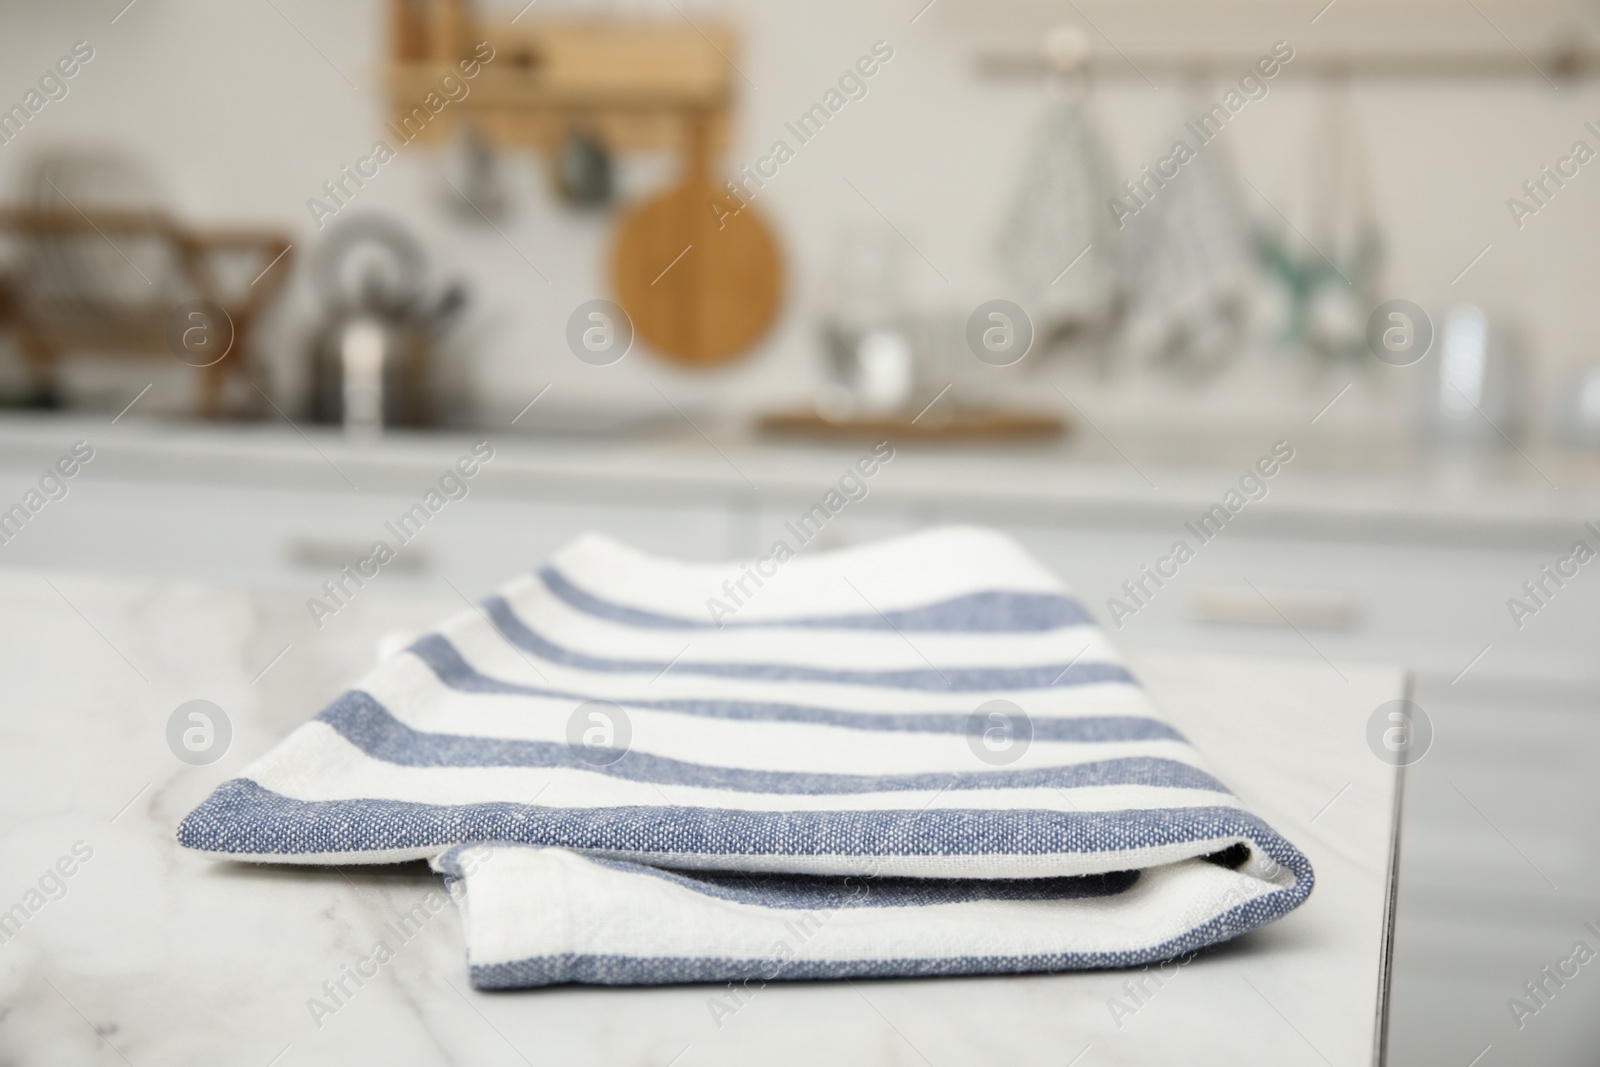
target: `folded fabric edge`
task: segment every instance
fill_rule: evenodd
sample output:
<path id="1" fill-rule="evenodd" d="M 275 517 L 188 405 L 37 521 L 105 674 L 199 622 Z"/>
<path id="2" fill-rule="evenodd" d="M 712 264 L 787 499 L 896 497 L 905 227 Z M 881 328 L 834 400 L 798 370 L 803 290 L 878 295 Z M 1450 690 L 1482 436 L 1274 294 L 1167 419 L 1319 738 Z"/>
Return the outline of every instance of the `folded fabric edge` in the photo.
<path id="1" fill-rule="evenodd" d="M 865 959 L 838 961 L 792 961 L 779 972 L 768 973 L 770 961 L 763 959 L 732 959 L 605 956 L 572 954 L 485 965 L 469 964 L 469 982 L 478 991 L 502 991 L 571 984 L 630 986 L 709 983 L 765 984 L 774 981 L 838 980 L 856 978 L 895 978 L 1006 975 L 1128 968 L 1167 961 L 1232 939 L 1244 930 L 1230 929 L 1224 916 L 1182 938 L 1138 952 L 1096 953 L 1068 953 L 1027 956 L 975 956 L 928 958 Z"/>
<path id="2" fill-rule="evenodd" d="M 1040 973 L 1121 968 L 1158 963 L 1214 946 L 1289 914 L 1309 897 L 1315 882 L 1309 861 L 1284 839 L 1268 829 L 1260 838 L 1236 841 L 1232 847 L 1199 858 L 1232 869 L 1254 849 L 1263 856 L 1249 860 L 1263 886 L 1275 885 L 1267 876 L 1277 867 L 1291 879 L 1228 907 L 1177 935 L 1151 944 L 1109 949 L 1031 953 L 963 953 L 816 959 L 764 956 L 641 954 L 569 951 L 484 963 L 473 960 L 487 954 L 475 929 L 502 924 L 474 922 L 472 880 L 484 871 L 477 863 L 488 846 L 537 851 L 539 847 L 508 843 L 457 846 L 432 861 L 460 909 L 467 932 L 470 982 L 480 990 L 503 990 L 563 984 L 644 985 L 730 982 L 761 985 L 774 981 Z M 568 853 L 580 859 L 680 883 L 684 880 L 671 872 L 642 865 Z M 814 912 L 796 908 L 794 914 L 802 925 Z M 929 912 L 929 930 L 943 929 L 935 913 Z M 1124 890 L 1114 886 L 1105 892 L 1108 900 Z M 792 934 L 798 929 L 786 923 L 784 929 Z M 504 909 L 505 893 L 496 894 Z"/>

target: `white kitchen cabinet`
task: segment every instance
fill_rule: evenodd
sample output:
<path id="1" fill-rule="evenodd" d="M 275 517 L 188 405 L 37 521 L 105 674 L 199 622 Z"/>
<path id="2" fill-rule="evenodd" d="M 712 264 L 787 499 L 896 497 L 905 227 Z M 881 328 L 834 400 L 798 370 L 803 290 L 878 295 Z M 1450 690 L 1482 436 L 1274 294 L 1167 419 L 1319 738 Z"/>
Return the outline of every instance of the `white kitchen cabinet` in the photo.
<path id="1" fill-rule="evenodd" d="M 620 500 L 509 500 L 478 493 L 448 504 L 403 546 L 388 527 L 418 500 L 413 496 L 181 482 L 98 481 L 77 485 L 67 499 L 46 508 L 0 551 L 0 563 L 17 566 L 108 571 L 239 585 L 306 590 L 310 596 L 319 584 L 368 553 L 377 539 L 398 548 L 396 559 L 381 570 L 379 580 L 401 586 L 443 586 L 447 579 L 470 597 L 480 595 L 516 573 L 533 568 L 563 544 L 587 530 L 600 530 L 653 552 L 692 559 L 720 559 L 730 554 L 730 514 L 724 507 L 643 507 Z"/>
<path id="2" fill-rule="evenodd" d="M 1331 659 L 1401 662 L 1420 672 L 1452 678 L 1488 647 L 1473 669 L 1496 675 L 1521 674 L 1562 681 L 1596 680 L 1598 666 L 1593 651 L 1600 643 L 1600 572 L 1573 580 L 1519 630 L 1507 608 L 1506 598 L 1524 595 L 1520 586 L 1558 555 L 1559 543 L 1545 552 L 1536 549 L 1253 536 L 1228 530 L 1206 544 L 1160 589 L 1147 580 L 1146 604 L 1116 627 L 1107 601 L 1114 597 L 1133 607 L 1122 584 L 1140 578 L 1142 567 L 1167 554 L 1181 530 L 1015 527 L 1011 531 L 1068 580 L 1107 627 L 1127 642 L 1203 648 L 1264 650 L 1287 655 L 1323 655 Z M 1259 609 L 1248 622 L 1216 622 L 1207 605 L 1218 599 L 1259 602 Z M 1294 602 L 1328 605 L 1330 620 L 1294 619 Z"/>
<path id="3" fill-rule="evenodd" d="M 1039 451 L 921 451 L 903 448 L 866 483 L 867 496 L 843 505 L 807 547 L 816 550 L 901 534 L 935 523 L 984 523 L 1014 534 L 1061 575 L 1124 643 L 1395 662 L 1448 681 L 1468 667 L 1484 675 L 1592 685 L 1600 675 L 1600 562 L 1583 569 L 1519 630 L 1505 603 L 1583 533 L 1584 499 L 1575 493 L 1543 502 L 1489 485 L 1472 495 L 1433 499 L 1401 483 L 1351 487 L 1309 476 L 1282 484 L 1203 545 L 1183 526 L 1216 499 L 1218 475 L 1163 471 L 1159 495 L 1122 471 Z M 50 503 L 0 553 L 0 564 L 105 570 L 308 590 L 363 554 L 470 444 L 469 438 L 401 437 L 363 448 L 325 432 L 140 427 L 107 429 L 43 420 L 0 425 L 0 504 L 17 497 L 77 437 L 96 441 L 97 455 L 62 500 Z M 652 552 L 699 561 L 760 555 L 816 504 L 864 450 L 684 441 L 592 444 L 498 439 L 496 458 L 385 569 L 383 581 L 480 594 L 587 530 L 600 530 Z M 1143 606 L 1116 626 L 1106 603 L 1143 575 L 1181 536 L 1198 550 Z"/>

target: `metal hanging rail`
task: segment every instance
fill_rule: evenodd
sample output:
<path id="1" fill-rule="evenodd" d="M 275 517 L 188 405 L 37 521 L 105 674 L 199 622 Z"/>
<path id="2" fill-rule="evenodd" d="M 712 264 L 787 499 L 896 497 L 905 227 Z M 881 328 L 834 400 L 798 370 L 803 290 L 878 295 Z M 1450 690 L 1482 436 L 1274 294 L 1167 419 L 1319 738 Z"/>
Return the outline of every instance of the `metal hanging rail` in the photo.
<path id="1" fill-rule="evenodd" d="M 1280 66 L 1278 76 L 1297 78 L 1352 78 L 1424 80 L 1540 78 L 1554 85 L 1600 76 L 1600 50 L 1582 43 L 1526 52 L 1516 47 L 1474 50 L 1425 50 L 1301 51 L 1292 62 Z M 1171 51 L 1137 53 L 1095 50 L 1074 65 L 1094 79 L 1134 79 L 1155 82 L 1157 75 L 1182 78 L 1233 77 L 1255 65 L 1259 55 L 1242 52 L 1199 53 Z M 1043 77 L 1061 68 L 1042 49 L 982 50 L 975 55 L 978 73 L 996 78 Z"/>

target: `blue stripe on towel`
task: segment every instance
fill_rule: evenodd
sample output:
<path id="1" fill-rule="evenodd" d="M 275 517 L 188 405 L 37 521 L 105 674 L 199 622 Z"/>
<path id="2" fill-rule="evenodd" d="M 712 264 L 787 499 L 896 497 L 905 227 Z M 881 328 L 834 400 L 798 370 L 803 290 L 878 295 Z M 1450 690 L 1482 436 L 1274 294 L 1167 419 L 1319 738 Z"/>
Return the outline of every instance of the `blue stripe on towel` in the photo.
<path id="1" fill-rule="evenodd" d="M 964 595 L 922 606 L 879 613 L 800 617 L 765 620 L 698 620 L 654 612 L 606 600 L 579 587 L 553 566 L 545 565 L 536 572 L 551 593 L 570 606 L 595 617 L 640 628 L 678 630 L 776 628 L 801 628 L 963 633 L 1042 632 L 1060 628 L 1093 624 L 1093 619 L 1077 599 L 1059 594 L 992 591 Z"/>
<path id="2" fill-rule="evenodd" d="M 608 699 L 622 706 L 732 720 L 796 722 L 863 730 L 939 733 L 963 733 L 967 728 L 967 714 L 956 712 L 871 713 L 773 702 L 705 699 L 646 699 L 617 697 Z M 425 663 L 444 685 L 461 692 L 535 696 L 579 702 L 600 698 L 593 694 L 516 684 L 485 675 L 470 665 L 446 637 L 432 633 L 418 640 L 407 650 Z M 1142 716 L 1091 716 L 1067 718 L 1042 716 L 1031 720 L 1034 741 L 1087 743 L 1184 739 L 1178 731 L 1160 720 Z"/>
<path id="3" fill-rule="evenodd" d="M 733 663 L 700 663 L 684 661 L 610 659 L 572 651 L 560 646 L 535 632 L 515 614 L 507 599 L 496 594 L 482 603 L 497 629 L 510 643 L 558 665 L 589 671 L 611 673 L 631 672 L 658 675 L 671 668 L 675 673 L 761 681 L 802 681 L 918 690 L 969 691 L 1021 690 L 1098 682 L 1134 682 L 1131 673 L 1117 664 L 1071 662 L 1067 664 L 990 668 L 960 667 L 879 671 L 831 669 L 785 664 Z"/>
<path id="4" fill-rule="evenodd" d="M 1251 841 L 1307 882 L 1311 870 L 1299 853 L 1253 814 L 1233 807 L 1161 808 L 1091 812 L 1038 809 L 957 809 L 763 812 L 668 805 L 570 809 L 506 801 L 458 805 L 438 805 L 376 798 L 306 801 L 286 797 L 243 777 L 225 781 L 178 826 L 178 839 L 185 846 L 206 851 L 260 857 L 377 851 L 444 848 L 464 843 L 504 842 L 661 857 L 666 864 L 685 855 L 905 857 L 1090 855 L 1188 842 L 1208 842 L 1207 852 L 1238 839 Z"/>
<path id="5" fill-rule="evenodd" d="M 778 771 L 708 765 L 630 750 L 607 766 L 597 766 L 568 743 L 421 732 L 400 721 L 370 694 L 354 689 L 343 694 L 317 716 L 372 758 L 407 767 L 484 767 L 569 768 L 632 781 L 766 794 L 837 795 L 908 791 L 1044 788 L 1066 789 L 1123 785 L 1204 790 L 1227 794 L 1226 788 L 1208 773 L 1184 762 L 1154 757 L 1129 757 L 1023 770 L 986 770 L 973 772 L 878 775 Z"/>

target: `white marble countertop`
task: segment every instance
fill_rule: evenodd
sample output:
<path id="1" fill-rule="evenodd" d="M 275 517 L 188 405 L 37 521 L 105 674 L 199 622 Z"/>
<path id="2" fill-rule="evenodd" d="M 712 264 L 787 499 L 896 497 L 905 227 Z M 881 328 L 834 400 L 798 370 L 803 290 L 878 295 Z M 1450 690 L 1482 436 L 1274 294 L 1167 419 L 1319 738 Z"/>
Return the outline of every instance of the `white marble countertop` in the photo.
<path id="1" fill-rule="evenodd" d="M 0 664 L 8 700 L 0 718 L 0 907 L 39 904 L 0 950 L 0 1061 L 21 1064 L 511 1064 L 933 1064 L 1372 1064 L 1387 940 L 1398 781 L 1365 745 L 1368 715 L 1405 688 L 1399 669 L 1323 662 L 1150 656 L 1134 660 L 1147 685 L 1229 785 L 1312 860 L 1318 883 L 1310 900 L 1287 918 L 1191 961 L 1118 1025 L 1108 1005 L 1131 975 L 1107 972 L 993 978 L 800 983 L 768 986 L 719 1027 L 707 1004 L 716 987 L 586 988 L 483 994 L 468 988 L 459 917 L 448 907 L 398 950 L 390 966 L 317 1027 L 306 1001 L 381 937 L 385 924 L 439 885 L 423 866 L 309 870 L 212 863 L 179 850 L 172 831 L 189 808 L 316 710 L 370 663 L 385 632 L 421 628 L 458 604 L 375 594 L 352 605 L 350 623 L 302 643 L 304 605 L 292 595 L 10 569 L 0 573 Z M 227 754 L 207 767 L 182 764 L 166 747 L 166 721 L 180 702 L 214 700 L 232 721 Z"/>

